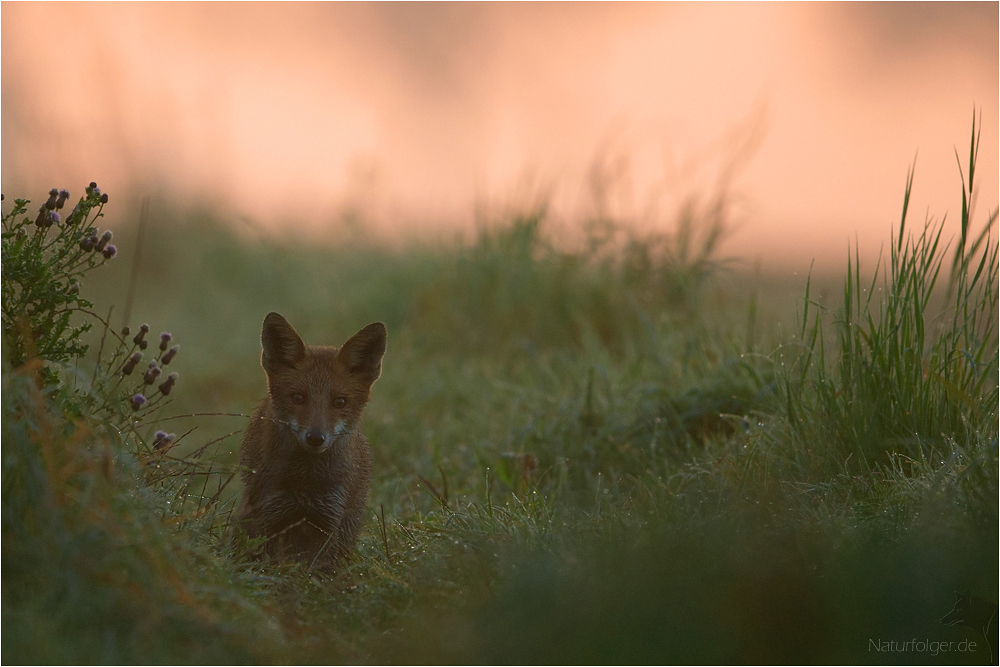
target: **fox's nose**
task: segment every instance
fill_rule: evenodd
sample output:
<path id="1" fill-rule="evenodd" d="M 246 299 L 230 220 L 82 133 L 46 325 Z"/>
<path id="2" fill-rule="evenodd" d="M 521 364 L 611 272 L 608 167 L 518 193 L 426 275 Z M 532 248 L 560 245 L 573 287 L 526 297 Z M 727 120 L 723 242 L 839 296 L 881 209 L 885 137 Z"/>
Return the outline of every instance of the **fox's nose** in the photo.
<path id="1" fill-rule="evenodd" d="M 310 447 L 314 449 L 318 449 L 325 443 L 325 438 L 323 434 L 318 432 L 309 432 L 306 436 L 306 444 Z"/>

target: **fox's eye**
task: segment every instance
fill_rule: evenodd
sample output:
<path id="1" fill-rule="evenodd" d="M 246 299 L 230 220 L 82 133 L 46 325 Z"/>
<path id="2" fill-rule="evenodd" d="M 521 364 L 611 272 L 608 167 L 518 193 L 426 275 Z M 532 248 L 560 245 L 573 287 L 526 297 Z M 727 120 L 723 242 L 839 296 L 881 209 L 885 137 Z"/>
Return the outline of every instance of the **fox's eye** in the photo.
<path id="1" fill-rule="evenodd" d="M 346 399 L 342 397 L 338 397 L 334 399 L 333 403 L 335 407 L 339 408 L 343 407 L 346 403 Z"/>
<path id="2" fill-rule="evenodd" d="M 291 393 L 291 399 L 294 404 L 301 405 L 306 402 L 306 398 L 304 394 L 297 392 Z"/>

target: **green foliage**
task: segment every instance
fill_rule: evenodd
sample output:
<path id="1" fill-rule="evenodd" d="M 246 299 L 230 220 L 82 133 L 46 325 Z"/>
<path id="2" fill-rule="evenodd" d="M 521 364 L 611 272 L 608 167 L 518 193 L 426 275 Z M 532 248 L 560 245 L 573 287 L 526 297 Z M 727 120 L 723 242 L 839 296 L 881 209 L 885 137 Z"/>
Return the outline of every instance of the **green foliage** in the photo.
<path id="1" fill-rule="evenodd" d="M 998 264 L 997 246 L 990 233 L 998 215 L 994 210 L 975 242 L 968 243 L 969 212 L 964 202 L 960 235 L 941 313 L 933 317 L 932 307 L 946 252 L 941 236 L 944 223 L 927 222 L 917 234 L 907 233 L 906 220 L 913 179 L 913 171 L 908 174 L 899 234 L 892 242 L 888 264 L 879 286 L 879 270 L 870 284 L 862 278 L 859 257 L 849 263 L 837 332 L 840 347 L 832 373 L 825 357 L 822 319 L 817 312 L 807 336 L 808 311 L 811 304 L 807 290 L 802 333 L 806 346 L 799 376 L 788 382 L 788 417 L 806 439 L 818 444 L 842 463 L 850 456 L 861 469 L 888 465 L 897 454 L 909 461 L 946 454 L 968 446 L 978 432 L 997 433 L 995 408 L 998 402 L 997 276 Z M 979 136 L 973 126 L 967 191 L 963 180 L 963 202 L 971 197 Z M 805 382 L 811 383 L 812 391 L 802 392 Z"/>
<path id="2" fill-rule="evenodd" d="M 111 232 L 99 237 L 95 222 L 100 218 L 108 195 L 102 195 L 96 184 L 92 184 L 63 223 L 56 211 L 62 209 L 70 193 L 53 189 L 34 221 L 25 216 L 29 200 L 18 199 L 2 220 L 2 336 L 7 360 L 15 367 L 34 357 L 58 364 L 66 364 L 84 354 L 87 349 L 80 337 L 91 328 L 90 322 L 77 325 L 70 324 L 73 313 L 93 306 L 79 292 L 79 280 L 84 274 L 115 256 L 116 248 L 109 244 Z M 42 370 L 46 384 L 55 381 L 52 369 Z M 53 226 L 57 229 L 53 236 L 49 233 Z"/>

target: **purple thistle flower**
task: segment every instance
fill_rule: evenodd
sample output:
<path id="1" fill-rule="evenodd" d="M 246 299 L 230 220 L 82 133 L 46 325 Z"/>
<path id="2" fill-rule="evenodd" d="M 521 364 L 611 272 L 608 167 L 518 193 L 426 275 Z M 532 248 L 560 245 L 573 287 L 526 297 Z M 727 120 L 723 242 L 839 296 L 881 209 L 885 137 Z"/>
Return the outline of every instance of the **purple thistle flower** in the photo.
<path id="1" fill-rule="evenodd" d="M 57 224 L 60 222 L 60 216 L 57 212 L 53 211 L 48 214 L 50 215 L 49 216 L 51 221 Z"/>
<path id="2" fill-rule="evenodd" d="M 159 349 L 162 351 L 166 351 L 173 336 L 168 332 L 161 332 L 160 336 L 160 340 Z"/>
<path id="3" fill-rule="evenodd" d="M 143 407 L 147 403 L 147 399 L 144 395 L 140 393 L 132 396 L 131 401 L 132 410 L 136 411 Z"/>
<path id="4" fill-rule="evenodd" d="M 155 450 L 159 450 L 169 446 L 176 440 L 176 434 L 171 434 L 161 431 L 157 431 L 154 435 L 154 440 L 153 447 Z"/>
<path id="5" fill-rule="evenodd" d="M 114 258 L 117 254 L 117 250 L 116 246 L 112 244 L 108 244 L 106 248 L 102 251 L 105 259 L 109 259 Z"/>

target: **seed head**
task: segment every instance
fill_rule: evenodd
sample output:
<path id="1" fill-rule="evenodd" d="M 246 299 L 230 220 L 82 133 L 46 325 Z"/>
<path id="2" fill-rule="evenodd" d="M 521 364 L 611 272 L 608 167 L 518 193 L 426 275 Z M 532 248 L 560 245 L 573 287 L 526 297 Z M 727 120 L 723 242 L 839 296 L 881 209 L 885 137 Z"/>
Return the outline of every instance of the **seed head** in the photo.
<path id="1" fill-rule="evenodd" d="M 138 410 L 144 406 L 147 402 L 146 397 L 140 393 L 132 396 L 131 401 L 131 406 L 134 411 Z"/>
<path id="2" fill-rule="evenodd" d="M 56 209 L 62 209 L 65 203 L 70 196 L 70 194 L 67 190 L 63 189 L 58 191 L 58 197 L 56 203 Z"/>
<path id="3" fill-rule="evenodd" d="M 175 344 L 163 355 L 161 359 L 161 363 L 165 365 L 170 363 L 170 362 L 179 351 L 179 345 Z"/>
<path id="4" fill-rule="evenodd" d="M 110 259 L 115 257 L 117 253 L 117 249 L 115 245 L 109 244 L 104 248 L 103 253 L 105 259 Z"/>

